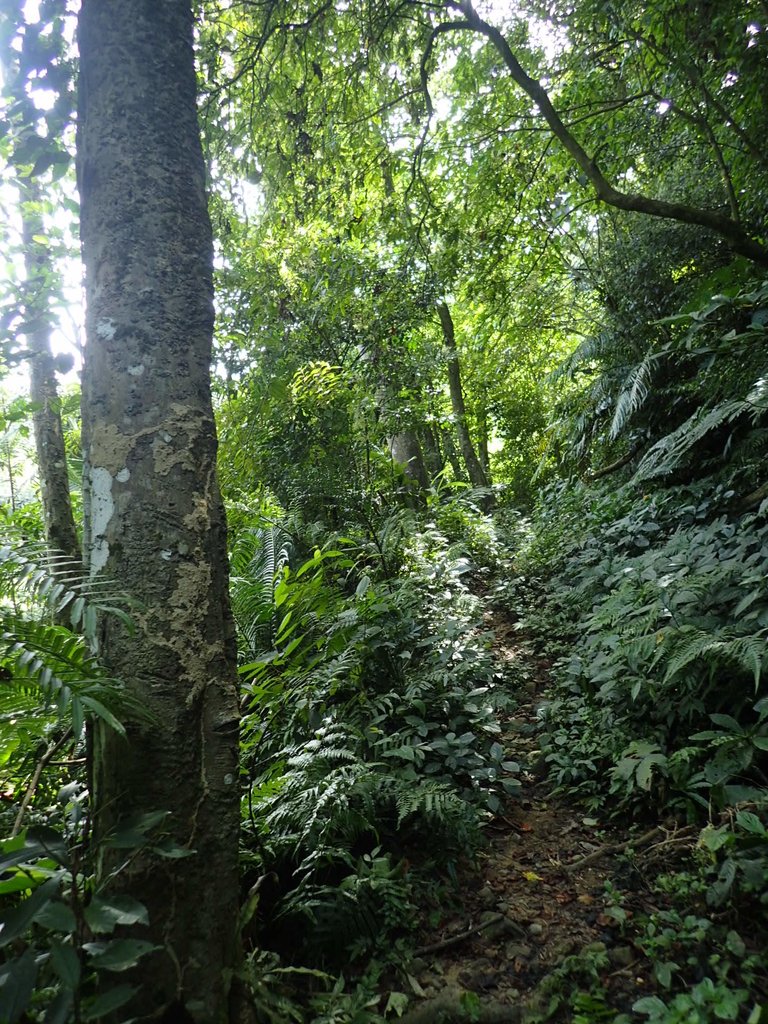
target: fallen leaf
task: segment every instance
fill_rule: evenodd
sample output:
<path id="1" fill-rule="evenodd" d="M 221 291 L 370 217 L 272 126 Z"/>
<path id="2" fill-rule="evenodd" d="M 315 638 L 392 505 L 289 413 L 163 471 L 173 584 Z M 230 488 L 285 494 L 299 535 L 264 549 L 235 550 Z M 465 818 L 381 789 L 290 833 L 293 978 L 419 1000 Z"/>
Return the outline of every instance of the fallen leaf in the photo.
<path id="1" fill-rule="evenodd" d="M 412 975 L 406 973 L 406 977 L 411 988 L 415 995 L 421 998 L 425 998 L 426 994 L 417 979 Z"/>
<path id="2" fill-rule="evenodd" d="M 542 877 L 533 871 L 525 871 L 521 873 L 527 881 L 532 882 L 543 881 Z"/>

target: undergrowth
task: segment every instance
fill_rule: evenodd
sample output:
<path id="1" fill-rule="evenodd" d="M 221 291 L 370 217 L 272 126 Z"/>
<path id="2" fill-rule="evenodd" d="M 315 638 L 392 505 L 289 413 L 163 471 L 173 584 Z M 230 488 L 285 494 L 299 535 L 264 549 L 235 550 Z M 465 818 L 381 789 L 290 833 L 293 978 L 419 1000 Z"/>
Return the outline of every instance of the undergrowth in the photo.
<path id="1" fill-rule="evenodd" d="M 283 543 L 296 525 L 262 522 L 240 537 L 235 554 L 234 609 L 241 633 L 244 691 L 243 751 L 246 884 L 252 894 L 247 927 L 253 947 L 274 950 L 287 963 L 329 972 L 374 955 L 380 964 L 403 961 L 422 905 L 455 881 L 481 843 L 481 822 L 519 788 L 519 764 L 505 760 L 498 715 L 510 706 L 510 695 L 490 648 L 491 635 L 483 628 L 481 604 L 468 587 L 495 544 L 498 560 L 506 556 L 489 521 L 469 505 L 433 506 L 431 516 L 398 509 L 373 535 L 335 537 L 301 562 L 294 554 L 303 545 Z M 474 526 L 472 543 L 449 539 L 442 527 L 455 533 L 462 518 Z M 250 660 L 256 630 L 267 652 Z"/>

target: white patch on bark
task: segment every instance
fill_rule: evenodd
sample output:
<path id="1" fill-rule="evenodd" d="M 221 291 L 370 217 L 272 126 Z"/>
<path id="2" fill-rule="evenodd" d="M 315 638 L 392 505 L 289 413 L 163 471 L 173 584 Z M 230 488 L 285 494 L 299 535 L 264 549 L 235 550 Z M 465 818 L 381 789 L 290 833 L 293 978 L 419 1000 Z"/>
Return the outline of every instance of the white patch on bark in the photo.
<path id="1" fill-rule="evenodd" d="M 117 473 L 115 478 L 117 481 L 122 483 L 127 482 L 130 477 L 130 472 L 128 468 L 124 467 Z"/>
<path id="2" fill-rule="evenodd" d="M 99 337 L 110 341 L 114 339 L 117 329 L 114 322 L 111 318 L 104 318 L 97 323 L 96 328 L 96 333 Z"/>
<path id="3" fill-rule="evenodd" d="M 106 537 L 106 533 L 114 512 L 114 501 L 112 495 L 113 477 L 106 468 L 96 467 L 91 470 L 91 530 L 90 553 L 90 570 L 91 576 L 95 576 L 106 564 L 109 554 L 109 546 Z"/>
<path id="4" fill-rule="evenodd" d="M 140 363 L 135 365 L 129 366 L 127 371 L 129 375 L 136 377 L 143 375 L 145 368 L 144 364 Z"/>

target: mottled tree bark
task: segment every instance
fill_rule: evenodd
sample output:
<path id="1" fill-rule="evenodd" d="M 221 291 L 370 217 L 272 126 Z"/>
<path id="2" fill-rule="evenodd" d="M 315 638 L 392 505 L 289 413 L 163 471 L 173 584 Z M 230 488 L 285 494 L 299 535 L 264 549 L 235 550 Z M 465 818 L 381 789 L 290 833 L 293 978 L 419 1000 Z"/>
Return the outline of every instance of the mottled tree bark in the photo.
<path id="1" fill-rule="evenodd" d="M 111 579 L 135 600 L 133 633 L 114 618 L 102 617 L 93 640 L 105 665 L 145 707 L 152 720 L 129 720 L 127 741 L 106 730 L 97 731 L 94 774 L 97 837 L 102 838 L 128 817 L 156 810 L 168 811 L 165 830 L 190 856 L 168 861 L 142 850 L 110 885 L 143 901 L 150 914 L 149 936 L 163 951 L 143 960 L 135 978 L 142 988 L 125 1013 L 143 1019 L 222 1021 L 227 1017 L 227 982 L 237 953 L 238 871 L 238 716 L 233 625 L 228 601 L 225 522 L 216 475 L 216 440 L 209 381 L 213 321 L 211 229 L 206 206 L 205 175 L 197 122 L 190 0 L 83 0 L 79 21 L 80 75 L 78 154 L 82 248 L 86 268 L 87 334 L 83 390 L 85 481 L 85 553 L 91 576 Z M 102 848 L 102 877 L 121 861 Z"/>
<path id="2" fill-rule="evenodd" d="M 442 329 L 447 358 L 450 398 L 459 444 L 471 483 L 476 487 L 488 487 L 488 481 L 472 442 L 468 427 L 459 360 L 455 337 L 454 325 L 450 310 L 444 301 L 437 305 Z"/>
<path id="3" fill-rule="evenodd" d="M 429 488 L 430 482 L 420 443 L 415 433 L 409 430 L 400 432 L 389 439 L 390 452 L 393 460 L 402 466 L 405 474 L 420 490 L 424 491 Z"/>
<path id="4" fill-rule="evenodd" d="M 68 471 L 54 361 L 50 347 L 51 317 L 49 298 L 53 269 L 47 244 L 35 239 L 45 235 L 40 203 L 42 194 L 33 179 L 23 186 L 21 197 L 22 226 L 26 280 L 25 315 L 28 326 L 26 334 L 27 347 L 30 354 L 30 397 L 34 406 L 33 419 L 37 463 L 47 544 L 52 551 L 63 553 L 73 562 L 80 562 L 80 548 L 71 505 Z"/>

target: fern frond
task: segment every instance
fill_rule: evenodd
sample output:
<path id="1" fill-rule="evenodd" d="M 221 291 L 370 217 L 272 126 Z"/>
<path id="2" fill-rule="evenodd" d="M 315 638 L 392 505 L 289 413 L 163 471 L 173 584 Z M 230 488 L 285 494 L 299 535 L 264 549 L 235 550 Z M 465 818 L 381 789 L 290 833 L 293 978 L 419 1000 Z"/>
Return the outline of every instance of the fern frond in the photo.
<path id="1" fill-rule="evenodd" d="M 650 385 L 652 372 L 659 358 L 657 354 L 649 352 L 638 366 L 631 371 L 616 402 L 614 414 L 609 433 L 610 438 L 614 440 L 619 436 L 629 419 L 642 408 L 650 391 Z"/>
<path id="2" fill-rule="evenodd" d="M 447 786 L 436 782 L 420 781 L 418 785 L 398 787 L 395 794 L 397 817 L 397 828 L 401 827 L 406 818 L 420 815 L 444 825 L 457 816 L 466 816 L 466 803 L 458 794 Z"/>
<path id="3" fill-rule="evenodd" d="M 35 743 L 48 733 L 55 721 L 54 715 L 47 715 L 41 710 L 39 693 L 19 686 L 12 686 L 3 681 L 0 685 L 0 766 L 8 762 L 17 748 L 22 744 Z"/>
<path id="4" fill-rule="evenodd" d="M 126 604 L 126 597 L 118 591 L 111 580 L 98 578 L 92 579 L 84 573 L 83 567 L 63 554 L 50 551 L 39 545 L 5 545 L 0 548 L 0 577 L 3 581 L 3 592 L 18 591 L 25 604 L 38 605 L 58 620 L 66 612 L 73 629 L 87 632 L 87 626 L 94 621 L 96 611 L 107 611 L 118 616 L 125 624 L 130 624 L 129 616 L 122 606 Z"/>
<path id="5" fill-rule="evenodd" d="M 279 524 L 271 524 L 244 531 L 235 544 L 231 556 L 230 595 L 233 613 L 240 637 L 248 655 L 253 655 L 273 647 L 275 622 L 274 590 L 277 578 L 285 565 L 289 564 L 293 554 L 293 545 L 290 537 Z"/>
<path id="6" fill-rule="evenodd" d="M 755 686 L 759 686 L 768 638 L 768 629 L 762 630 L 758 633 L 746 636 L 737 636 L 729 635 L 725 632 L 711 632 L 688 627 L 683 627 L 671 635 L 667 634 L 668 642 L 672 644 L 673 653 L 667 666 L 665 683 L 677 676 L 687 667 L 700 658 L 722 659 L 736 663 L 754 675 Z"/>
<path id="7" fill-rule="evenodd" d="M 642 459 L 633 479 L 637 482 L 668 474 L 677 467 L 684 456 L 709 433 L 726 423 L 732 422 L 750 409 L 744 400 L 730 400 L 712 408 L 700 408 L 674 431 L 652 446 Z"/>
<path id="8" fill-rule="evenodd" d="M 146 719 L 146 713 L 139 703 L 131 700 L 117 681 L 107 676 L 90 654 L 85 641 L 61 626 L 24 619 L 20 616 L 7 612 L 0 614 L 0 662 L 11 677 L 0 683 L 0 709 L 12 691 L 36 696 L 37 713 L 47 722 L 53 718 L 68 719 L 77 738 L 81 735 L 84 719 L 90 714 L 100 718 L 121 734 L 123 729 L 114 712 L 129 711 L 133 717 Z"/>

